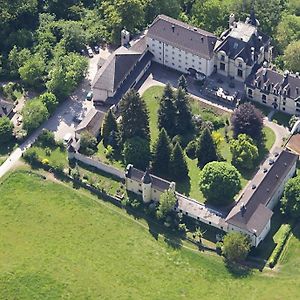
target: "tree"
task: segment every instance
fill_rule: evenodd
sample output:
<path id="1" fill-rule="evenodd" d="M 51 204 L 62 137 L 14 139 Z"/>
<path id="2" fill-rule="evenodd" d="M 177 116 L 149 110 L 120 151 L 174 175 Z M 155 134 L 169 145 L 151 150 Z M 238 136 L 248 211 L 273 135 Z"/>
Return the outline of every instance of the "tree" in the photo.
<path id="1" fill-rule="evenodd" d="M 291 178 L 287 183 L 284 190 L 284 194 L 282 199 L 281 200 L 281 209 L 283 213 L 290 217 L 295 219 L 299 219 L 300 215 L 300 176 L 296 176 L 298 177 Z"/>
<path id="2" fill-rule="evenodd" d="M 0 118 L 0 144 L 2 144 L 2 145 L 8 142 L 12 139 L 13 135 L 13 125 L 9 118 L 5 116 L 1 117 Z"/>
<path id="3" fill-rule="evenodd" d="M 210 203 L 220 206 L 224 206 L 233 202 L 235 196 L 241 188 L 240 175 L 236 168 L 225 162 L 211 162 L 206 164 L 200 174 L 200 189 L 209 204 Z"/>
<path id="4" fill-rule="evenodd" d="M 198 161 L 198 165 L 201 169 L 202 168 L 209 162 L 218 160 L 217 150 L 211 134 L 209 128 L 205 127 L 202 132 L 198 141 L 197 150 L 196 149 L 196 154 Z"/>
<path id="5" fill-rule="evenodd" d="M 62 28 L 63 33 L 63 37 L 65 44 L 66 49 L 69 53 L 71 51 L 75 51 L 79 52 L 84 46 L 85 42 L 85 33 L 83 29 L 79 23 L 74 21 L 67 21 L 69 22 L 64 22 Z"/>
<path id="6" fill-rule="evenodd" d="M 97 148 L 97 140 L 90 132 L 86 131 L 85 131 L 80 134 L 80 151 L 85 154 L 90 155 L 94 154 L 96 152 Z"/>
<path id="7" fill-rule="evenodd" d="M 189 132 L 193 130 L 192 115 L 190 106 L 188 100 L 187 95 L 183 89 L 179 88 L 177 91 L 175 99 L 175 106 L 177 110 L 176 127 L 176 133 L 179 134 L 183 134 Z"/>
<path id="8" fill-rule="evenodd" d="M 149 144 L 150 142 L 149 114 L 145 101 L 140 97 L 138 92 L 134 90 L 131 90 L 125 94 L 122 99 L 120 105 L 120 116 L 121 114 L 120 132 L 122 141 L 124 142 L 128 139 L 136 137 L 141 137 L 139 138 L 146 140 Z"/>
<path id="9" fill-rule="evenodd" d="M 239 262 L 244 260 L 250 252 L 251 246 L 249 239 L 246 235 L 238 232 L 231 232 L 227 234 L 226 234 L 224 238 L 223 245 L 223 254 L 228 261 L 233 262 Z"/>
<path id="10" fill-rule="evenodd" d="M 171 151 L 170 140 L 164 128 L 159 132 L 159 134 L 158 138 L 153 148 L 153 152 L 152 169 L 154 174 L 159 175 L 167 175 L 168 173 L 169 166 L 171 154 Z"/>
<path id="11" fill-rule="evenodd" d="M 43 76 L 45 73 L 46 67 L 45 63 L 43 59 L 40 55 L 36 54 L 28 59 L 19 69 L 20 78 L 21 78 L 26 85 L 39 89 L 42 87 L 43 83 Z"/>
<path id="12" fill-rule="evenodd" d="M 258 156 L 259 155 L 257 146 L 256 146 L 251 138 L 245 134 L 240 134 L 237 139 L 232 139 L 230 143 L 230 148 L 232 155 L 232 161 L 235 166 L 244 169 L 249 169 L 249 170 L 253 169 L 255 161 L 257 160 Z"/>
<path id="13" fill-rule="evenodd" d="M 56 97 L 53 93 L 47 92 L 39 96 L 39 98 L 41 101 L 46 107 L 50 115 L 53 114 L 58 104 L 58 101 Z"/>
<path id="14" fill-rule="evenodd" d="M 119 134 L 119 130 L 117 122 L 112 110 L 109 110 L 105 116 L 104 121 L 102 127 L 102 131 L 103 143 L 105 146 L 108 145 L 115 146 L 113 147 L 114 149 L 116 145 L 112 145 L 116 143 L 114 143 L 112 137 L 116 135 L 118 136 Z"/>
<path id="15" fill-rule="evenodd" d="M 20 50 L 15 46 L 14 46 L 9 53 L 8 59 L 10 75 L 14 78 L 18 77 L 19 75 L 19 68 L 23 66 L 26 61 L 28 61 L 31 56 L 30 50 L 28 49 L 24 49 Z"/>
<path id="16" fill-rule="evenodd" d="M 285 64 L 285 67 L 289 70 L 293 71 L 294 72 L 300 72 L 300 40 L 292 42 L 288 45 L 284 53 L 283 59 Z"/>
<path id="17" fill-rule="evenodd" d="M 278 42 L 279 47 L 282 54 L 285 49 L 290 43 L 295 41 L 300 40 L 300 18 L 299 16 L 291 15 L 284 15 L 277 28 L 276 39 Z"/>
<path id="18" fill-rule="evenodd" d="M 178 88 L 180 88 L 187 93 L 187 81 L 184 75 L 181 75 L 178 80 Z"/>
<path id="19" fill-rule="evenodd" d="M 124 144 L 123 154 L 125 163 L 126 165 L 131 164 L 135 167 L 139 169 L 145 170 L 148 168 L 150 160 L 150 156 L 151 156 L 149 143 L 148 141 L 137 136 L 126 140 Z"/>
<path id="20" fill-rule="evenodd" d="M 177 201 L 176 195 L 175 195 L 174 191 L 170 190 L 167 190 L 160 195 L 159 204 L 156 214 L 159 219 L 162 219 L 166 217 L 168 213 L 169 213 L 173 210 L 175 205 Z"/>
<path id="21" fill-rule="evenodd" d="M 159 107 L 158 112 L 158 127 L 160 130 L 164 128 L 169 136 L 172 137 L 176 134 L 176 110 L 173 100 L 174 102 L 174 95 L 173 90 L 170 84 L 169 83 L 165 86 L 164 90 L 162 98 L 161 98 Z"/>
<path id="22" fill-rule="evenodd" d="M 250 103 L 244 103 L 239 106 L 233 113 L 231 117 L 231 123 L 233 127 L 234 138 L 241 134 L 245 133 L 252 138 L 257 140 L 257 139 L 261 138 L 262 134 L 263 124 L 263 116 L 261 112 Z"/>
<path id="23" fill-rule="evenodd" d="M 177 181 L 181 181 L 185 180 L 188 176 L 188 168 L 186 160 L 183 152 L 181 147 L 179 143 L 176 143 L 176 144 L 172 150 L 170 161 L 169 172 L 172 179 Z"/>
<path id="24" fill-rule="evenodd" d="M 48 111 L 45 105 L 38 99 L 34 99 L 27 102 L 26 103 L 22 110 L 23 122 L 23 128 L 29 132 L 35 129 L 41 125 L 44 121 L 48 119 L 49 115 Z"/>

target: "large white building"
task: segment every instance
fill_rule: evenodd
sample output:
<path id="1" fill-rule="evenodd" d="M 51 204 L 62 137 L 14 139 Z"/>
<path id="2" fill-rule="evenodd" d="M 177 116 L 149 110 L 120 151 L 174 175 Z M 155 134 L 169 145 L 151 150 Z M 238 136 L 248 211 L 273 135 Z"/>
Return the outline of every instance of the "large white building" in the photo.
<path id="1" fill-rule="evenodd" d="M 185 73 L 197 72 L 205 75 L 210 76 L 214 70 L 214 49 L 217 39 L 217 37 L 213 34 L 198 28 L 192 26 L 164 15 L 158 15 L 149 28 L 146 37 L 147 46 L 148 48 L 154 56 L 153 60 L 161 64 L 179 71 Z"/>

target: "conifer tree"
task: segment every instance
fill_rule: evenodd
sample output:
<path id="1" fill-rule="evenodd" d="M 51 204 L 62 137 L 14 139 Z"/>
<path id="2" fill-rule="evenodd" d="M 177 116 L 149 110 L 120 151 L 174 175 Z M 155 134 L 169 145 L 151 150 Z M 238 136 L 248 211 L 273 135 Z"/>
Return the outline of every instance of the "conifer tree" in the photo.
<path id="1" fill-rule="evenodd" d="M 209 162 L 214 161 L 218 159 L 216 146 L 214 142 L 211 134 L 209 128 L 205 127 L 202 132 L 199 139 L 197 148 L 196 155 L 198 159 L 198 166 L 202 168 L 203 167 Z"/>
<path id="2" fill-rule="evenodd" d="M 178 80 L 178 88 L 180 88 L 184 90 L 186 94 L 187 92 L 187 81 L 184 75 L 181 75 Z"/>
<path id="3" fill-rule="evenodd" d="M 170 161 L 171 151 L 170 140 L 164 128 L 160 131 L 160 132 L 157 140 L 153 148 L 153 154 L 152 167 L 153 173 L 160 176 L 161 175 L 167 175 Z"/>
<path id="4" fill-rule="evenodd" d="M 164 128 L 169 136 L 173 137 L 176 133 L 175 131 L 176 129 L 176 109 L 174 105 L 174 93 L 170 84 L 168 83 L 164 89 L 164 92 L 162 98 L 160 102 L 160 106 L 158 110 L 158 128 L 160 129 Z"/>
<path id="5" fill-rule="evenodd" d="M 129 90 L 122 99 L 120 105 L 120 113 L 121 117 L 120 132 L 122 143 L 129 139 L 135 137 L 139 137 L 145 140 L 150 144 L 149 113 L 145 102 L 140 96 L 138 92 L 134 90 Z"/>
<path id="6" fill-rule="evenodd" d="M 179 134 L 183 134 L 193 129 L 192 116 L 191 109 L 187 98 L 187 94 L 185 92 L 181 87 L 177 91 L 175 99 L 175 107 L 177 111 L 176 126 L 176 133 Z"/>
<path id="7" fill-rule="evenodd" d="M 185 180 L 188 176 L 188 168 L 186 160 L 181 147 L 179 143 L 178 144 L 177 142 L 172 151 L 170 162 L 170 168 L 169 166 L 170 176 L 171 178 L 176 181 L 180 181 Z"/>
<path id="8" fill-rule="evenodd" d="M 102 132 L 103 142 L 105 146 L 109 144 L 111 145 L 111 140 L 113 136 L 118 136 L 119 130 L 117 122 L 115 117 L 112 111 L 110 109 L 105 116 L 104 121 L 102 127 Z"/>

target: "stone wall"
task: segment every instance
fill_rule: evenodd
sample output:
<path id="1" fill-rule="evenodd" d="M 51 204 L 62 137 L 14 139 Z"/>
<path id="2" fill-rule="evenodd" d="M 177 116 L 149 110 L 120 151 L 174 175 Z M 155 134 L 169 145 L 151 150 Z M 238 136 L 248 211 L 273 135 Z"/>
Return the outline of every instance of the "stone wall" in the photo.
<path id="1" fill-rule="evenodd" d="M 99 161 L 83 155 L 77 152 L 75 153 L 71 153 L 74 155 L 69 155 L 70 158 L 73 158 L 87 165 L 93 166 L 94 167 L 102 171 L 117 177 L 121 179 L 124 179 L 125 177 L 125 172 L 108 165 L 103 163 Z"/>

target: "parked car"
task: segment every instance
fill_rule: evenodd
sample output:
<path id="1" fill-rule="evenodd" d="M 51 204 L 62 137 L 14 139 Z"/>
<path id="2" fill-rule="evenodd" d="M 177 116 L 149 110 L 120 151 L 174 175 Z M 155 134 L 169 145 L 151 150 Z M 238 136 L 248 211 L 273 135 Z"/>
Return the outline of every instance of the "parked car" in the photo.
<path id="1" fill-rule="evenodd" d="M 93 97 L 93 92 L 91 91 L 89 92 L 88 93 L 86 97 L 86 100 L 91 101 Z"/>
<path id="2" fill-rule="evenodd" d="M 100 52 L 99 46 L 95 45 L 94 48 L 94 52 L 97 54 L 101 53 Z"/>
<path id="3" fill-rule="evenodd" d="M 89 57 L 92 58 L 94 55 L 92 50 L 91 47 L 87 46 L 86 49 L 87 47 L 87 52 Z"/>

